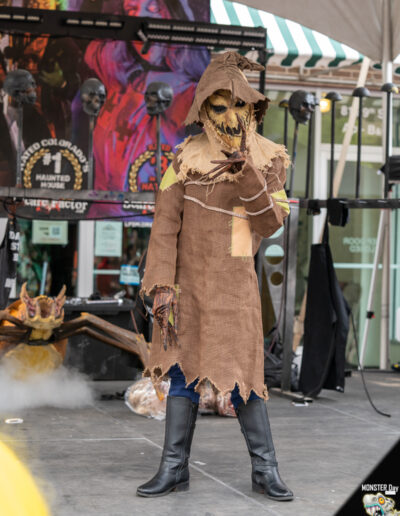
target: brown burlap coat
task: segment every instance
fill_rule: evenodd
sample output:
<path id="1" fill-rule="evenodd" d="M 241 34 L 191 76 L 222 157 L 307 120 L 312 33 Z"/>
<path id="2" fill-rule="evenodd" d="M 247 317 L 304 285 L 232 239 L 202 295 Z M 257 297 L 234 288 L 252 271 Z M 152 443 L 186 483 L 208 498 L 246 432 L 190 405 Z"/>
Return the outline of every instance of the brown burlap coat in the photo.
<path id="1" fill-rule="evenodd" d="M 284 148 L 258 135 L 253 127 L 247 138 L 249 157 L 241 172 L 235 175 L 225 174 L 214 181 L 204 179 L 204 174 L 214 167 L 210 160 L 226 158 L 221 151 L 222 145 L 201 115 L 201 105 L 199 116 L 205 128 L 205 133 L 186 140 L 180 147 L 172 164 L 165 174 L 157 197 L 156 210 L 149 246 L 145 273 L 141 291 L 151 295 L 157 286 L 177 287 L 179 312 L 178 331 L 178 346 L 169 346 L 165 352 L 161 342 L 159 326 L 154 322 L 153 339 L 149 364 L 144 373 L 156 383 L 166 375 L 171 366 L 178 363 L 185 376 L 187 384 L 199 379 L 197 390 L 206 378 L 222 393 L 233 390 L 236 383 L 245 402 L 253 389 L 260 397 L 268 398 L 264 381 L 264 353 L 260 298 L 254 264 L 254 257 L 262 238 L 270 236 L 281 226 L 289 210 L 283 186 L 285 182 L 288 159 Z"/>

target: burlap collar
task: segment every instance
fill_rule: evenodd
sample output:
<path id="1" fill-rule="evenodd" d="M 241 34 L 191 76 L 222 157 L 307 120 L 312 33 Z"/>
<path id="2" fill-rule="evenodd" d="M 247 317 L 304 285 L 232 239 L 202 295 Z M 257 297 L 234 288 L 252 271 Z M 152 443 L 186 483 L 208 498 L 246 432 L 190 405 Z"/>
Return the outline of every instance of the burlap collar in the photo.
<path id="1" fill-rule="evenodd" d="M 232 152 L 232 149 L 227 148 L 217 136 L 211 122 L 205 120 L 204 125 L 205 132 L 193 137 L 189 136 L 176 148 L 180 150 L 177 156 L 179 167 L 179 171 L 177 177 L 179 182 L 184 182 L 189 174 L 206 174 L 216 166 L 210 161 L 226 159 L 226 157 L 221 151 L 222 149 Z M 290 161 L 284 146 L 275 143 L 265 138 L 257 133 L 255 123 L 251 128 L 247 137 L 247 148 L 254 164 L 260 171 L 266 173 L 271 166 L 273 159 L 279 157 L 283 159 L 285 168 L 289 165 Z M 218 177 L 214 182 L 229 181 L 237 181 L 241 174 L 234 174 L 225 173 Z"/>

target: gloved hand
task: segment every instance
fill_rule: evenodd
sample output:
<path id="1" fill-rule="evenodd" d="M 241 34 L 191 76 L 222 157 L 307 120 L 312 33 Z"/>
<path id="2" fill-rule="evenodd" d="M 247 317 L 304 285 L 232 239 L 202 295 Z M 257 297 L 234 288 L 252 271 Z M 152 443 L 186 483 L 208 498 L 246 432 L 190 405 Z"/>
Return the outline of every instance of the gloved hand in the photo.
<path id="1" fill-rule="evenodd" d="M 169 287 L 157 287 L 155 293 L 153 308 L 153 314 L 161 330 L 161 336 L 164 349 L 167 350 L 168 344 L 172 345 L 177 343 L 178 313 L 178 307 L 176 289 Z M 173 326 L 169 320 L 171 310 L 173 315 Z"/>

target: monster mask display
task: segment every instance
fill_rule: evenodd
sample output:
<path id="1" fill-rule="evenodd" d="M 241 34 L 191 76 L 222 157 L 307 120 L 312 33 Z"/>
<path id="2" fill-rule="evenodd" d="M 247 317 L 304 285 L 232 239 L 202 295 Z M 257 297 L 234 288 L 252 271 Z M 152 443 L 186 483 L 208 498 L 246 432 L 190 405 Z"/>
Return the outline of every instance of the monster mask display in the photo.
<path id="1" fill-rule="evenodd" d="M 316 100 L 313 94 L 302 90 L 296 90 L 291 96 L 289 100 L 289 110 L 295 121 L 299 123 L 305 124 L 310 120 L 311 116 L 315 109 Z"/>
<path id="2" fill-rule="evenodd" d="M 104 84 L 96 78 L 90 78 L 85 81 L 82 85 L 80 90 L 83 107 L 84 112 L 89 115 L 93 116 L 97 116 L 106 99 L 106 92 Z"/>
<path id="3" fill-rule="evenodd" d="M 172 101 L 173 97 L 173 91 L 170 85 L 164 82 L 154 82 L 149 84 L 147 88 L 145 93 L 145 97 L 146 107 L 148 112 L 151 116 L 160 114 L 164 112 L 170 105 Z"/>
<path id="4" fill-rule="evenodd" d="M 16 70 L 10 71 L 5 78 L 3 87 L 5 92 L 12 97 L 13 101 L 19 104 L 34 104 L 37 98 L 35 81 L 31 73 L 26 70 L 20 69 Z"/>
<path id="5" fill-rule="evenodd" d="M 247 132 L 253 119 L 254 110 L 252 105 L 238 98 L 233 98 L 230 91 L 221 89 L 212 94 L 204 103 L 207 116 L 210 121 L 219 139 L 230 148 L 238 149 L 240 145 L 242 133 L 242 129 L 238 119 L 239 117 Z"/>

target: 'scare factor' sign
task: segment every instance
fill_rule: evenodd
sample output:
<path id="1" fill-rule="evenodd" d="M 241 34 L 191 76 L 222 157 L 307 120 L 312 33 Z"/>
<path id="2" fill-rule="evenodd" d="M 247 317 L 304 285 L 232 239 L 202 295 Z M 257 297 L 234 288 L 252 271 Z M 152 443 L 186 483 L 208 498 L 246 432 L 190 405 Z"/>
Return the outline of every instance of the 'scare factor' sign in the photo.
<path id="1" fill-rule="evenodd" d="M 65 139 L 49 138 L 34 143 L 27 148 L 23 154 L 21 160 L 22 179 L 24 188 L 31 189 L 48 189 L 60 192 L 71 190 L 81 190 L 87 188 L 87 180 L 89 165 L 86 155 L 78 146 Z M 30 198 L 24 198 L 23 205 L 18 208 L 17 214 L 33 217 L 38 219 L 51 217 L 53 219 L 84 219 L 87 215 L 91 204 L 87 201 L 63 200 L 54 200 Z"/>

